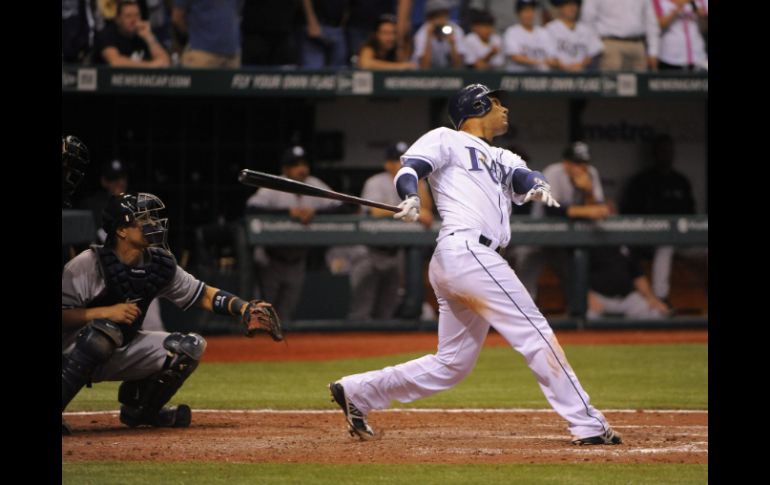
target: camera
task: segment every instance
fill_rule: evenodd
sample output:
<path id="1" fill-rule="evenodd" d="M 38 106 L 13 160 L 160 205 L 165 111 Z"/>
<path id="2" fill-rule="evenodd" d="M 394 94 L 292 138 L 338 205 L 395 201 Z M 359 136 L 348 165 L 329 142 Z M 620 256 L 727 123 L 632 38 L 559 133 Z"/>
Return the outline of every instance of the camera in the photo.
<path id="1" fill-rule="evenodd" d="M 435 26 L 434 31 L 434 35 L 437 37 L 449 36 L 451 35 L 453 31 L 453 27 L 448 24 L 444 24 L 446 25 L 439 25 Z"/>

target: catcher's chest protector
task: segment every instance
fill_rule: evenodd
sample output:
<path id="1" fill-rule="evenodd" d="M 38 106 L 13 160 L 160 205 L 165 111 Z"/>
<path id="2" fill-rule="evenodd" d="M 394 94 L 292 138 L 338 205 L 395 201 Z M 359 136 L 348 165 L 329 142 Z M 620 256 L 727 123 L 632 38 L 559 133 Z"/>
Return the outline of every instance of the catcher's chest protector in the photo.
<path id="1" fill-rule="evenodd" d="M 176 263 L 172 254 L 164 249 L 152 247 L 148 249 L 151 261 L 141 266 L 133 267 L 123 264 L 110 248 L 98 247 L 97 252 L 105 281 L 106 290 L 89 304 L 88 307 L 109 306 L 119 303 L 136 302 L 142 312 L 132 325 L 120 325 L 124 338 L 124 343 L 131 341 L 137 332 L 142 326 L 147 309 L 160 290 L 170 283 L 175 275 Z"/>

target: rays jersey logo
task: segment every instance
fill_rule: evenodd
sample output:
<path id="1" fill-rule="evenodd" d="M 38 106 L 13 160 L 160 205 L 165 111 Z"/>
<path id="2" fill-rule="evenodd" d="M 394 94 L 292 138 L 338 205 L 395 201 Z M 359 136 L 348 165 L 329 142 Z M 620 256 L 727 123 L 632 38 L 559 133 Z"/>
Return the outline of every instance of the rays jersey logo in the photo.
<path id="1" fill-rule="evenodd" d="M 466 146 L 470 156 L 470 172 L 482 171 L 486 171 L 492 182 L 505 188 L 510 187 L 512 179 L 513 167 L 507 167 L 495 160 L 489 160 L 486 154 L 480 150 L 474 147 Z"/>

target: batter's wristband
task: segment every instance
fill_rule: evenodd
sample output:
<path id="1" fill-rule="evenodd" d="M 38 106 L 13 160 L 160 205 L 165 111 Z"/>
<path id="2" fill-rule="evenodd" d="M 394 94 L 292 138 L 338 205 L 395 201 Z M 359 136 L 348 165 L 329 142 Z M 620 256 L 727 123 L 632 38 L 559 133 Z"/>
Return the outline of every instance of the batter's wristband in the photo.
<path id="1" fill-rule="evenodd" d="M 223 290 L 219 290 L 214 296 L 212 305 L 214 313 L 225 315 L 240 315 L 240 310 L 244 304 L 247 304 L 247 302 L 232 294 Z"/>

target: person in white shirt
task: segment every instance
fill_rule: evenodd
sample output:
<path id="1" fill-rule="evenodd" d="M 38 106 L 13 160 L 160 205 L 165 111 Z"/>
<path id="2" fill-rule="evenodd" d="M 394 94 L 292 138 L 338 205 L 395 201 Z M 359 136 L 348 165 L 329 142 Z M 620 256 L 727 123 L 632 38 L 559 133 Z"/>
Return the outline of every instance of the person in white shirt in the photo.
<path id="1" fill-rule="evenodd" d="M 708 70 L 708 63 L 704 40 L 698 24 L 707 20 L 708 14 L 708 0 L 649 0 L 655 12 L 661 30 L 659 69 L 664 70 Z"/>
<path id="2" fill-rule="evenodd" d="M 460 68 L 463 64 L 463 40 L 465 35 L 463 29 L 449 18 L 450 3 L 445 0 L 428 0 L 426 7 L 426 21 L 417 31 L 414 36 L 414 49 L 412 60 L 422 69 Z"/>
<path id="3" fill-rule="evenodd" d="M 516 10 L 520 23 L 506 28 L 503 39 L 504 52 L 506 59 L 506 70 L 513 72 L 534 71 L 550 71 L 550 66 L 555 64 L 554 54 L 555 46 L 551 37 L 545 29 L 535 24 L 538 2 L 534 0 L 516 0 Z"/>
<path id="4" fill-rule="evenodd" d="M 604 71 L 644 71 L 657 69 L 660 40 L 660 30 L 650 0 L 585 0 L 582 5 L 580 19 L 594 30 L 602 39 L 604 50 L 599 68 Z"/>
<path id="5" fill-rule="evenodd" d="M 471 28 L 472 32 L 465 37 L 464 42 L 464 57 L 465 65 L 480 70 L 495 69 L 499 69 L 503 67 L 505 61 L 502 52 L 502 40 L 499 34 L 496 33 L 494 27 L 494 19 L 487 11 L 474 11 L 471 20 Z"/>
<path id="6" fill-rule="evenodd" d="M 571 72 L 581 72 L 594 65 L 594 59 L 602 53 L 603 46 L 597 34 L 582 22 L 578 22 L 579 0 L 550 0 L 558 9 L 558 18 L 548 23 L 545 27 L 553 39 L 555 46 L 556 67 L 560 70 Z"/>

